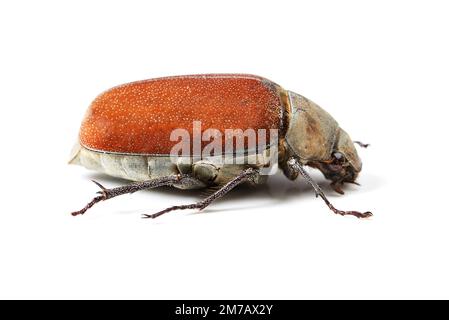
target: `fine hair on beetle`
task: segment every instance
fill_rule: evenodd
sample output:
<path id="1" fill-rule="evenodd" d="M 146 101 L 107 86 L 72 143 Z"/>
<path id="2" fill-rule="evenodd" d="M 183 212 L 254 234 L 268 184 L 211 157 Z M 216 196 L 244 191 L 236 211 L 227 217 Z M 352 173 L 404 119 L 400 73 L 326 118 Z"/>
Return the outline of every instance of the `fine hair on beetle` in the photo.
<path id="1" fill-rule="evenodd" d="M 214 128 L 209 128 L 203 131 L 201 121 L 193 121 L 192 126 L 192 134 L 184 128 L 177 128 L 172 131 L 170 135 L 170 141 L 177 142 L 172 148 L 170 154 L 170 159 L 173 164 L 178 164 L 181 158 L 195 162 L 201 160 L 205 160 L 217 165 L 242 165 L 240 164 L 255 165 L 264 164 L 259 171 L 261 175 L 272 175 L 276 173 L 278 169 L 278 129 L 258 129 L 248 128 L 244 130 L 232 128 L 221 130 Z"/>

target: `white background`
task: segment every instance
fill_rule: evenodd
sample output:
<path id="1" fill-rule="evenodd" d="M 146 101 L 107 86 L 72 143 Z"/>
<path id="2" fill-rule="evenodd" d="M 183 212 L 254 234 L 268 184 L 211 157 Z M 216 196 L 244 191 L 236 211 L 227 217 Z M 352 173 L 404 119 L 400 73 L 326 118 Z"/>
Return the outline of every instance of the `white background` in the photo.
<path id="1" fill-rule="evenodd" d="M 446 1 L 228 1 L 206 1 L 2 1 L 0 5 L 0 135 L 1 139 L 0 228 L 0 298 L 412 298 L 449 298 L 449 213 L 447 207 L 447 123 L 449 71 L 449 9 Z M 170 75 L 220 72 L 254 73 L 266 77 L 317 102 L 332 114 L 352 137 L 373 144 L 371 148 L 359 151 L 365 165 L 358 186 L 348 186 L 345 197 L 325 189 L 337 208 L 374 211 L 374 217 L 366 221 L 333 215 L 303 181 L 289 182 L 279 174 L 268 185 L 255 189 L 243 186 L 201 213 L 176 211 L 157 220 L 140 220 L 140 213 L 151 213 L 171 205 L 189 203 L 200 198 L 198 193 L 165 189 L 138 193 L 99 204 L 85 216 L 74 218 L 68 213 L 83 206 L 98 190 L 89 180 L 94 178 L 111 187 L 125 183 L 66 163 L 86 108 L 96 95 L 114 85 L 135 80 Z M 327 185 L 319 174 L 312 172 L 319 183 Z"/>

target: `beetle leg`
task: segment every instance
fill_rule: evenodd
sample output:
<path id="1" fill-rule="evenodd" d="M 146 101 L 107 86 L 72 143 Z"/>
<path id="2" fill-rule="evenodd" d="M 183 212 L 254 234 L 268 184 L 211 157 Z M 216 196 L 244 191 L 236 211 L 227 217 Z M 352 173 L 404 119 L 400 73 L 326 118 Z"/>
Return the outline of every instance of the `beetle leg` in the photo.
<path id="1" fill-rule="evenodd" d="M 287 165 L 293 170 L 299 172 L 302 176 L 313 188 L 317 197 L 320 196 L 324 201 L 329 208 L 336 214 L 343 215 L 341 216 L 348 215 L 352 215 L 358 218 L 366 218 L 372 216 L 372 213 L 368 211 L 369 212 L 347 211 L 339 210 L 334 207 L 327 198 L 324 193 L 320 187 L 308 174 L 300 163 L 296 158 L 291 158 L 287 161 Z"/>
<path id="2" fill-rule="evenodd" d="M 152 214 L 144 214 L 142 218 L 151 218 L 153 219 L 171 211 L 177 210 L 192 209 L 199 209 L 201 210 L 205 208 L 209 205 L 215 200 L 222 197 L 238 185 L 242 183 L 251 179 L 259 170 L 252 168 L 248 168 L 243 170 L 240 174 L 233 179 L 211 195 L 204 199 L 196 203 L 185 205 L 179 205 L 170 207 L 156 213 Z"/>
<path id="3" fill-rule="evenodd" d="M 154 188 L 162 186 L 170 186 L 176 184 L 180 184 L 191 179 L 190 175 L 184 174 L 178 174 L 154 179 L 141 182 L 135 182 L 127 185 L 109 189 L 106 188 L 96 181 L 92 181 L 102 189 L 96 193 L 101 194 L 93 198 L 85 207 L 78 211 L 72 212 L 72 215 L 75 216 L 83 214 L 89 209 L 97 203 L 106 200 L 122 195 L 127 194 L 131 194 L 141 190 Z"/>

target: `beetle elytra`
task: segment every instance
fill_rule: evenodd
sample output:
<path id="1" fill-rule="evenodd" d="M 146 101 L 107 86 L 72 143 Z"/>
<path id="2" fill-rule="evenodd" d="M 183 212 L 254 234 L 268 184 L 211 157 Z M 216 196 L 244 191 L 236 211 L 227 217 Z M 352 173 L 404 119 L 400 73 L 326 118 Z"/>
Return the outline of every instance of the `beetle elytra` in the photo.
<path id="1" fill-rule="evenodd" d="M 241 74 L 209 74 L 201 75 L 166 77 L 135 82 L 115 87 L 99 95 L 91 104 L 82 123 L 78 142 L 69 162 L 113 176 L 133 181 L 128 185 L 109 189 L 94 181 L 100 188 L 98 195 L 82 209 L 71 214 L 76 215 L 83 214 L 97 203 L 120 195 L 163 186 L 171 186 L 181 189 L 215 188 L 214 192 L 206 198 L 195 203 L 170 207 L 154 214 L 145 214 L 144 218 L 154 218 L 170 211 L 182 209 L 203 209 L 241 183 L 250 182 L 255 184 L 264 183 L 267 177 L 266 169 L 271 167 L 273 159 L 288 179 L 294 180 L 300 175 L 311 185 L 316 193 L 334 213 L 362 218 L 372 216 L 371 212 L 345 211 L 336 209 L 303 167 L 309 166 L 320 170 L 329 181 L 335 192 L 342 193 L 343 183 L 354 183 L 363 166 L 353 144 L 365 145 L 351 140 L 349 136 L 327 112 L 310 100 L 296 93 L 285 90 L 274 82 L 258 76 Z M 232 137 L 228 141 L 222 138 Z"/>

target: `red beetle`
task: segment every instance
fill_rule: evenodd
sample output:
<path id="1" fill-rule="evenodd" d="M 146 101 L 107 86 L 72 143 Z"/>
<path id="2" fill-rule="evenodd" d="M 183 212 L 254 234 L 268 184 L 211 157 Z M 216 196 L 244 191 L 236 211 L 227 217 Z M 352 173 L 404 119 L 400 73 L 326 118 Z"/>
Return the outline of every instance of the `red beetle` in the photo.
<path id="1" fill-rule="evenodd" d="M 170 207 L 157 213 L 143 216 L 147 218 L 154 218 L 172 210 L 197 208 L 202 209 L 241 183 L 248 181 L 258 184 L 266 181 L 266 175 L 275 171 L 278 165 L 289 179 L 296 179 L 300 173 L 334 213 L 362 218 L 371 216 L 371 212 L 345 211 L 336 209 L 328 200 L 321 189 L 304 170 L 305 165 L 320 169 L 336 192 L 343 193 L 341 187 L 345 182 L 354 183 L 362 166 L 353 142 L 348 135 L 327 112 L 311 101 L 300 95 L 284 89 L 272 81 L 258 76 L 241 74 L 209 74 L 158 78 L 125 84 L 106 91 L 95 99 L 88 110 L 81 126 L 79 141 L 70 162 L 117 177 L 135 181 L 125 186 L 109 189 L 94 181 L 101 189 L 98 195 L 81 210 L 71 213 L 75 215 L 83 214 L 96 203 L 124 194 L 167 185 L 182 189 L 203 188 L 215 188 L 214 192 L 208 197 L 196 203 Z"/>

